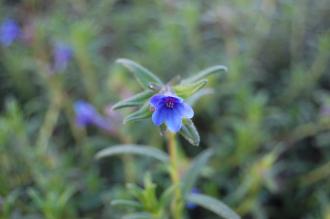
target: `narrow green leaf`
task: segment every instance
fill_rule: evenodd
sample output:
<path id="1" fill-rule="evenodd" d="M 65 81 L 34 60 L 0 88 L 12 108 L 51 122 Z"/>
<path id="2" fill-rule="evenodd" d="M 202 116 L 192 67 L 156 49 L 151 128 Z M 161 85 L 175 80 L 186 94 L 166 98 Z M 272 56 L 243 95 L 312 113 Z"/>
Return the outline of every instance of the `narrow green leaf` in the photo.
<path id="1" fill-rule="evenodd" d="M 112 109 L 115 110 L 122 108 L 129 107 L 133 107 L 142 105 L 144 102 L 154 94 L 154 92 L 149 90 L 146 90 L 133 96 L 118 102 L 117 103 L 113 105 Z"/>
<path id="2" fill-rule="evenodd" d="M 227 72 L 228 70 L 226 66 L 221 65 L 217 65 L 208 68 L 192 76 L 182 81 L 182 84 L 188 84 L 196 82 L 209 76 L 212 74 L 216 73 L 220 71 L 224 71 Z"/>
<path id="3" fill-rule="evenodd" d="M 240 216 L 236 213 L 224 203 L 212 197 L 206 195 L 200 194 L 189 194 L 186 199 L 190 202 L 200 206 L 211 211 L 221 217 L 225 219 L 240 219 Z"/>
<path id="4" fill-rule="evenodd" d="M 44 201 L 41 197 L 40 193 L 35 190 L 35 189 L 32 188 L 28 190 L 28 193 L 31 198 L 38 207 L 42 207 L 44 202 Z"/>
<path id="5" fill-rule="evenodd" d="M 174 196 L 175 198 L 174 194 L 176 190 L 176 188 L 179 186 L 176 184 L 174 185 L 172 185 L 165 190 L 162 194 L 160 198 L 161 207 L 162 206 L 168 206 L 171 201 L 173 198 Z"/>
<path id="6" fill-rule="evenodd" d="M 215 151 L 212 149 L 207 149 L 195 158 L 190 167 L 183 177 L 182 181 L 183 189 L 182 187 L 182 192 L 184 195 L 184 196 L 188 195 L 191 191 L 198 178 L 198 176 L 203 168 L 204 168 L 207 162 L 213 153 Z"/>
<path id="7" fill-rule="evenodd" d="M 117 200 L 113 200 L 111 203 L 112 206 L 122 206 L 126 207 L 141 208 L 142 206 L 141 204 L 135 201 L 129 200 L 123 200 L 119 199 Z"/>
<path id="8" fill-rule="evenodd" d="M 72 186 L 68 186 L 65 190 L 60 196 L 58 199 L 58 203 L 62 206 L 65 206 L 68 202 L 69 200 L 73 195 L 76 191 L 74 187 Z"/>
<path id="9" fill-rule="evenodd" d="M 143 193 L 143 189 L 135 184 L 131 183 L 127 183 L 126 188 L 128 189 L 129 193 L 130 194 L 136 198 L 139 199 L 139 198 L 142 194 Z"/>
<path id="10" fill-rule="evenodd" d="M 205 88 L 203 89 L 202 89 L 198 91 L 191 96 L 185 100 L 190 106 L 194 106 L 198 100 L 202 97 L 206 95 L 214 94 L 214 90 L 210 88 Z"/>
<path id="11" fill-rule="evenodd" d="M 152 218 L 151 214 L 150 214 L 146 212 L 137 212 L 139 213 L 134 213 L 127 215 L 123 216 L 122 219 L 152 219 Z"/>
<path id="12" fill-rule="evenodd" d="M 116 155 L 129 154 L 143 155 L 144 156 L 151 157 L 166 163 L 169 160 L 168 155 L 160 150 L 153 147 L 140 145 L 116 145 L 104 149 L 100 151 L 96 154 L 96 159 L 99 159 L 107 157 Z"/>
<path id="13" fill-rule="evenodd" d="M 124 124 L 128 122 L 136 121 L 144 119 L 151 117 L 152 113 L 149 106 L 149 103 L 145 103 L 140 109 L 128 115 L 124 120 Z"/>
<path id="14" fill-rule="evenodd" d="M 207 84 L 208 80 L 204 79 L 202 80 L 201 80 L 191 84 L 181 84 L 174 87 L 173 88 L 176 94 L 181 97 L 185 99 L 185 98 L 189 97 L 201 89 Z"/>
<path id="15" fill-rule="evenodd" d="M 183 121 L 183 124 L 181 129 L 179 133 L 190 143 L 195 146 L 198 146 L 200 142 L 200 137 L 198 132 L 195 126 L 191 120 L 189 119 L 187 119 Z"/>
<path id="16" fill-rule="evenodd" d="M 150 83 L 154 83 L 156 84 L 163 85 L 163 82 L 155 75 L 152 72 L 138 64 L 131 60 L 122 58 L 124 59 L 118 59 L 116 62 L 123 65 L 124 66 L 132 73 L 133 73 L 136 79 L 140 84 L 142 87 L 148 89 Z"/>

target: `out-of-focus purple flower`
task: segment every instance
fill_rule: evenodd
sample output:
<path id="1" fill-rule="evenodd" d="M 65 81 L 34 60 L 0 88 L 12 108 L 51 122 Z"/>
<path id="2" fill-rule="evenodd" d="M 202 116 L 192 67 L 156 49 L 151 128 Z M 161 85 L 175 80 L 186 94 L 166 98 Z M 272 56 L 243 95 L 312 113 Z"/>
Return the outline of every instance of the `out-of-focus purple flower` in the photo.
<path id="1" fill-rule="evenodd" d="M 82 100 L 81 100 L 74 102 L 74 109 L 76 117 L 76 123 L 78 127 L 85 127 L 89 125 L 94 125 L 102 129 L 112 132 L 112 128 L 108 120 L 101 116 L 96 110 L 94 106 L 87 102 Z"/>
<path id="2" fill-rule="evenodd" d="M 321 106 L 320 112 L 321 116 L 325 116 L 323 117 L 329 116 L 330 118 L 330 105 L 327 105 L 325 104 Z"/>
<path id="3" fill-rule="evenodd" d="M 171 93 L 165 93 L 163 94 L 157 94 L 153 96 L 150 100 L 150 104 L 154 107 L 155 111 L 154 111 L 152 116 L 152 120 L 155 125 L 159 126 L 164 123 L 166 123 L 168 129 L 172 132 L 176 133 L 181 129 L 182 125 L 182 118 L 193 118 L 194 113 L 191 107 L 183 101 L 183 99 Z"/>
<path id="4" fill-rule="evenodd" d="M 73 51 L 71 47 L 67 44 L 60 42 L 62 43 L 56 43 L 54 47 L 54 55 L 53 53 L 54 59 L 54 70 L 57 71 L 62 71 L 65 69 L 72 58 L 73 56 Z"/>
<path id="5" fill-rule="evenodd" d="M 187 202 L 186 205 L 187 208 L 193 210 L 191 209 L 195 209 L 197 206 L 197 205 L 191 202 Z M 192 194 L 200 194 L 200 190 L 195 187 L 193 187 L 191 191 Z"/>
<path id="6" fill-rule="evenodd" d="M 0 27 L 0 43 L 5 46 L 7 47 L 11 45 L 14 41 L 15 40 L 20 36 L 21 32 L 20 28 L 16 21 L 11 19 L 7 19 L 3 21 Z"/>

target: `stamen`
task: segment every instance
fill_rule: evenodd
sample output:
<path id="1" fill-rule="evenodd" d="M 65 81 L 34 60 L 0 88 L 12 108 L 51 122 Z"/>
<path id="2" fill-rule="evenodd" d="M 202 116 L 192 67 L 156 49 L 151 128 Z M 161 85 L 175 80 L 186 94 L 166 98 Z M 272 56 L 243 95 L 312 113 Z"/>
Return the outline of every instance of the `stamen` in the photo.
<path id="1" fill-rule="evenodd" d="M 172 110 L 174 107 L 174 103 L 175 99 L 170 97 L 169 97 L 165 99 L 165 104 L 167 108 L 171 108 Z"/>

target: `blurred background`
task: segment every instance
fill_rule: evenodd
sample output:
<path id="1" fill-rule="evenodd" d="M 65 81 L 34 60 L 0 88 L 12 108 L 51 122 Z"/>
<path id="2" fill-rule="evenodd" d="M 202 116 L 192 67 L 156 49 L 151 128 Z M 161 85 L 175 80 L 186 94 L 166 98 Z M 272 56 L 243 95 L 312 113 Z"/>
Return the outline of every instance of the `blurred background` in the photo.
<path id="1" fill-rule="evenodd" d="M 210 94 L 197 101 L 194 120 L 201 136 L 201 146 L 195 147 L 179 137 L 182 149 L 180 162 L 183 166 L 207 148 L 216 148 L 216 152 L 203 170 L 196 186 L 202 192 L 221 200 L 245 218 L 303 219 L 330 218 L 330 0 L 211 0 L 207 1 L 189 0 L 60 0 L 2 0 L 0 4 L 0 219 L 32 219 L 119 218 L 127 210 L 109 205 L 115 197 L 126 197 L 127 190 L 124 185 L 128 182 L 141 183 L 146 170 L 150 171 L 160 191 L 170 183 L 167 174 L 151 160 L 134 157 L 116 157 L 96 161 L 93 156 L 101 149 L 115 144 L 139 143 L 165 150 L 165 143 L 158 130 L 149 120 L 123 125 L 121 117 L 130 111 L 112 112 L 111 105 L 141 90 L 129 72 L 114 62 L 119 58 L 125 57 L 140 63 L 166 81 L 177 75 L 187 76 L 213 65 L 222 64 L 228 67 L 228 74 L 210 78 L 210 87 L 204 91 Z M 193 219 L 211 219 L 219 217 L 201 208 L 189 206 L 186 214 Z"/>

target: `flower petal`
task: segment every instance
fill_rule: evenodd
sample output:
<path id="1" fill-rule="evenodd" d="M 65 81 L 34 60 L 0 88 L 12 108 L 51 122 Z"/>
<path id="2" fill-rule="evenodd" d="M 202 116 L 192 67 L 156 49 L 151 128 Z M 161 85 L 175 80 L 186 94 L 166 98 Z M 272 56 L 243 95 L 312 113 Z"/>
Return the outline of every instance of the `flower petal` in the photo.
<path id="1" fill-rule="evenodd" d="M 182 117 L 185 118 L 192 118 L 194 115 L 193 108 L 192 110 L 191 106 L 183 102 L 183 103 L 177 105 L 176 108 L 179 112 Z"/>
<path id="2" fill-rule="evenodd" d="M 170 131 L 175 133 L 179 131 L 181 129 L 182 125 L 182 118 L 178 110 L 172 110 L 168 112 L 166 118 L 166 123 L 167 127 Z"/>
<path id="3" fill-rule="evenodd" d="M 183 102 L 181 105 L 182 106 L 181 109 L 181 113 L 182 117 L 186 118 L 190 118 L 189 119 L 193 117 L 194 116 L 194 112 L 191 106 Z"/>
<path id="4" fill-rule="evenodd" d="M 152 96 L 150 100 L 150 103 L 153 107 L 158 108 L 158 106 L 161 100 L 164 96 L 165 95 L 157 94 L 153 96 Z"/>
<path id="5" fill-rule="evenodd" d="M 158 108 L 160 109 L 156 109 L 155 113 L 154 111 L 152 115 L 152 120 L 155 125 L 159 126 L 166 120 L 167 114 L 167 110 L 163 108 Z"/>

